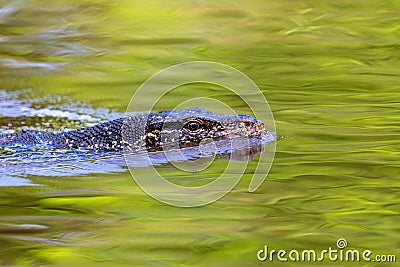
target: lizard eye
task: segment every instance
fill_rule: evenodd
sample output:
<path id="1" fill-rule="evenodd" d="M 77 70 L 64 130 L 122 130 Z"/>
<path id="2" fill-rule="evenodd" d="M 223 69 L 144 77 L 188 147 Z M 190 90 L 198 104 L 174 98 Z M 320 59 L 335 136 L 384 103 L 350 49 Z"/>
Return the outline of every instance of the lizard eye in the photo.
<path id="1" fill-rule="evenodd" d="M 195 132 L 199 130 L 200 129 L 200 125 L 199 122 L 195 121 L 190 121 L 184 125 L 184 128 L 192 132 Z"/>

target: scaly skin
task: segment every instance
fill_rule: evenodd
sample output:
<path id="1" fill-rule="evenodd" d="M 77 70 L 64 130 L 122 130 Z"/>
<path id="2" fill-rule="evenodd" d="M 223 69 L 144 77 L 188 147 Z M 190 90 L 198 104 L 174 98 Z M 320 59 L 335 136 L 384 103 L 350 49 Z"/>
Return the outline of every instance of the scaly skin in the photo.
<path id="1" fill-rule="evenodd" d="M 72 149 L 107 150 L 115 151 L 126 150 L 133 151 L 142 149 L 153 150 L 159 150 L 166 146 L 180 147 L 195 146 L 199 144 L 202 140 L 209 138 L 215 140 L 227 138 L 257 136 L 262 134 L 264 128 L 263 123 L 247 115 L 220 115 L 201 108 L 193 108 L 185 110 L 165 111 L 141 116 L 136 116 L 121 118 L 86 128 L 58 133 L 45 134 L 39 133 L 30 133 L 26 132 L 0 135 L 0 148 L 24 146 L 31 149 L 44 148 Z"/>

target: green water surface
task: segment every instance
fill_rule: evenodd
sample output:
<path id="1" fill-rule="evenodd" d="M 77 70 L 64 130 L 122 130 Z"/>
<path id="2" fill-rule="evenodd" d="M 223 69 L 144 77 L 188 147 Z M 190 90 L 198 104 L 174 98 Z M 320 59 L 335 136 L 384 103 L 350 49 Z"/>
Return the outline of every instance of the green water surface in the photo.
<path id="1" fill-rule="evenodd" d="M 0 266 L 187 266 L 309 266 L 331 265 L 344 266 L 396 266 L 395 263 L 359 262 L 259 262 L 256 253 L 266 245 L 272 249 L 314 249 L 319 251 L 336 246 L 337 239 L 345 238 L 350 249 L 370 250 L 375 254 L 394 254 L 400 260 L 399 142 L 400 96 L 400 1 L 312 1 L 182 1 L 0 1 L 0 89 L 11 91 L 30 88 L 36 96 L 48 95 L 67 96 L 78 101 L 87 101 L 97 108 L 104 107 L 124 112 L 134 91 L 151 75 L 171 65 L 194 60 L 214 61 L 232 66 L 246 74 L 260 87 L 274 114 L 278 137 L 275 159 L 267 179 L 254 194 L 246 191 L 255 167 L 250 164 L 242 180 L 231 193 L 213 204 L 197 208 L 181 208 L 165 205 L 149 197 L 137 186 L 128 172 L 113 174 L 94 174 L 76 177 L 27 177 L 43 187 L 0 187 Z M 180 91 L 182 98 L 190 98 L 194 92 L 201 96 L 221 99 L 240 112 L 248 111 L 244 104 L 223 88 L 192 85 L 192 89 Z M 163 165 L 158 169 L 179 183 L 187 183 L 171 165 Z M 173 97 L 159 105 L 160 109 L 179 104 L 182 99 Z M 192 179 L 210 179 L 211 172 L 192 176 Z"/>

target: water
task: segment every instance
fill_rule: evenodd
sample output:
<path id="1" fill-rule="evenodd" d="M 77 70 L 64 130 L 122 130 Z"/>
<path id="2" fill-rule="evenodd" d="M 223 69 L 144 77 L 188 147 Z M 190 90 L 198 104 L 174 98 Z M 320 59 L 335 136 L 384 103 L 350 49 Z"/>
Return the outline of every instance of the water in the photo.
<path id="1" fill-rule="evenodd" d="M 0 127 L 2 131 L 11 131 L 16 128 L 37 129 L 68 129 L 78 125 L 89 125 L 124 112 L 133 93 L 140 84 L 156 72 L 171 65 L 193 60 L 209 60 L 231 65 L 254 80 L 267 98 L 274 114 L 279 138 L 274 163 L 266 181 L 254 194 L 247 191 L 254 168 L 254 161 L 250 162 L 244 176 L 232 192 L 213 204 L 198 208 L 179 208 L 162 204 L 145 194 L 135 183 L 127 171 L 112 173 L 92 173 L 76 176 L 47 176 L 31 174 L 18 182 L 41 186 L 1 187 L 0 246 L 0 265 L 25 266 L 39 265 L 82 266 L 206 265 L 266 265 L 257 260 L 256 253 L 266 244 L 272 249 L 324 249 L 335 246 L 337 238 L 346 238 L 349 248 L 371 250 L 376 254 L 399 254 L 399 176 L 398 150 L 399 46 L 399 2 L 395 1 L 364 2 L 274 1 L 251 1 L 244 3 L 225 1 L 165 2 L 111 1 L 96 2 L 0 1 L 0 87 L 7 92 L 0 97 L 25 92 L 14 98 L 15 103 L 1 109 Z M 227 103 L 240 113 L 250 113 L 242 101 L 220 87 L 194 84 L 172 94 L 159 104 L 159 109 L 168 109 L 179 103 L 184 95 L 213 97 Z M 157 169 L 174 182 L 184 185 L 192 183 L 171 165 L 163 164 Z M 207 184 L 214 172 L 206 171 L 191 177 L 197 184 Z M 30 109 L 14 111 L 15 106 L 24 106 L 24 102 L 38 104 Z M 18 124 L 12 115 L 25 112 L 24 124 Z M 227 161 L 219 159 L 214 167 L 223 170 Z M 288 262 L 280 265 L 291 266 L 296 263 Z M 57 119 L 51 116 L 58 109 Z M 295 265 L 310 265 L 306 262 Z"/>

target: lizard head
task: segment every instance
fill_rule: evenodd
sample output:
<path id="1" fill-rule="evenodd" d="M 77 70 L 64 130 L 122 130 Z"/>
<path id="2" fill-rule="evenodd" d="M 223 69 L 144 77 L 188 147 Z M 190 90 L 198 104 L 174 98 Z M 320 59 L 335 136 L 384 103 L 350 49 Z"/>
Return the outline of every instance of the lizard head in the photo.
<path id="1" fill-rule="evenodd" d="M 253 137 L 261 135 L 264 131 L 264 123 L 248 115 L 241 114 L 237 115 L 222 115 L 200 108 L 192 108 L 185 110 L 169 110 L 156 113 L 152 113 L 148 116 L 145 131 L 144 140 L 147 148 L 152 148 L 156 149 L 168 144 L 177 144 L 181 147 L 196 146 L 203 140 L 208 139 L 216 140 L 240 137 Z"/>

